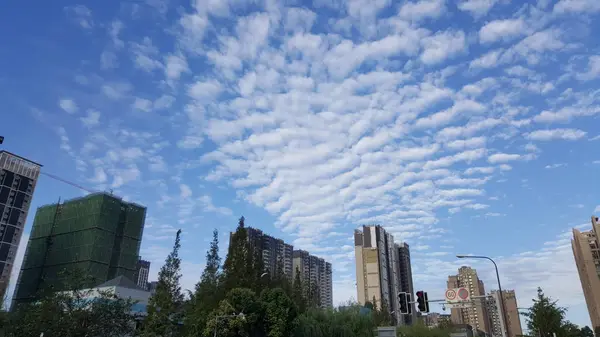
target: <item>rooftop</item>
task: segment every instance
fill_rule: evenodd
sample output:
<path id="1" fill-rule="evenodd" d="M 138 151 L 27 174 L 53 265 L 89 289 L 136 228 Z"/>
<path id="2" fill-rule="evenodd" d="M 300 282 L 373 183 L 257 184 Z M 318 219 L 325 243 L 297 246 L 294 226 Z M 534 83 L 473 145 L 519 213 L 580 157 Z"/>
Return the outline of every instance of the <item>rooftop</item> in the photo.
<path id="1" fill-rule="evenodd" d="M 28 162 L 32 164 L 36 165 L 40 167 L 44 166 L 40 164 L 31 160 L 15 154 L 8 151 L 2 150 L 0 150 L 0 154 L 5 153 L 20 159 Z"/>
<path id="2" fill-rule="evenodd" d="M 146 291 L 135 284 L 135 283 L 126 277 L 121 275 L 116 277 L 101 284 L 97 286 L 97 288 L 114 287 L 118 287 L 132 289 L 141 290 Z"/>

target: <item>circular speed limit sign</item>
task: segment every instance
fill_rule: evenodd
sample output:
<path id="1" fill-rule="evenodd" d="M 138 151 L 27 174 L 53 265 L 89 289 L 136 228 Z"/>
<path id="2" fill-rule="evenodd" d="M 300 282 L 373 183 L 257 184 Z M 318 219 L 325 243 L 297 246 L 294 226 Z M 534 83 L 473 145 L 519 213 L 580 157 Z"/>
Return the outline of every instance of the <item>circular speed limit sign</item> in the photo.
<path id="1" fill-rule="evenodd" d="M 448 301 L 452 301 L 456 299 L 457 294 L 455 290 L 453 289 L 448 289 L 445 294 L 445 296 Z"/>

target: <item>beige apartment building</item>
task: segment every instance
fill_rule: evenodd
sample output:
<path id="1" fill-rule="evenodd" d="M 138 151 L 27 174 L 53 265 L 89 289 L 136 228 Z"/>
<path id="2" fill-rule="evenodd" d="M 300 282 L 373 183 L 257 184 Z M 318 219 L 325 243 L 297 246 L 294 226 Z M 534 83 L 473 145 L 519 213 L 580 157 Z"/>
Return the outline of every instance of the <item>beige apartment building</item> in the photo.
<path id="1" fill-rule="evenodd" d="M 598 235 L 600 232 L 600 223 L 598 217 L 592 216 L 592 230 L 583 232 L 573 228 L 573 237 L 571 243 L 576 264 L 588 310 L 593 327 L 600 327 L 600 245 Z"/>
<path id="2" fill-rule="evenodd" d="M 471 325 L 475 329 L 483 331 L 487 333 L 491 333 L 490 322 L 485 301 L 481 299 L 474 299 L 472 307 L 464 308 L 451 308 L 451 321 L 455 324 L 466 324 Z M 485 292 L 484 283 L 478 277 L 476 270 L 466 266 L 461 266 L 458 271 L 458 275 L 448 276 L 447 288 L 455 288 L 464 287 L 468 289 L 471 297 L 478 296 L 485 296 Z"/>
<path id="3" fill-rule="evenodd" d="M 355 245 L 357 300 L 362 305 L 370 301 L 377 308 L 387 307 L 389 312 L 393 315 L 395 325 L 401 325 L 410 324 L 416 320 L 416 309 L 414 304 L 409 304 L 412 308 L 412 315 L 401 315 L 399 307 L 398 292 L 410 293 L 413 301 L 414 298 L 409 246 L 405 243 L 395 244 L 393 236 L 385 231 L 382 226 L 372 226 L 363 226 L 361 230 L 355 230 L 354 235 Z"/>
<path id="4" fill-rule="evenodd" d="M 490 327 L 492 336 L 503 337 L 501 336 L 515 337 L 523 334 L 518 308 L 515 291 L 513 290 L 502 290 L 503 300 L 503 304 L 505 307 L 506 317 L 508 324 L 504 326 L 504 316 L 501 314 L 499 292 L 495 290 L 491 291 L 487 299 L 487 310 L 490 321 Z M 508 334 L 506 334 L 506 328 L 508 328 Z"/>

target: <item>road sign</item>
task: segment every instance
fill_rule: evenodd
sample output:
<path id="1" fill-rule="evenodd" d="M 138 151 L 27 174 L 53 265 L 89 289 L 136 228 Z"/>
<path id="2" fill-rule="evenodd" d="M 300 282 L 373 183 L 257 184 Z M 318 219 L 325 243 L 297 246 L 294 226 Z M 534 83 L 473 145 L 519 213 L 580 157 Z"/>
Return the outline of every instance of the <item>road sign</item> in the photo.
<path id="1" fill-rule="evenodd" d="M 445 297 L 447 302 L 450 303 L 466 302 L 471 300 L 469 292 L 467 288 L 461 287 L 459 288 L 451 288 L 446 290 Z"/>

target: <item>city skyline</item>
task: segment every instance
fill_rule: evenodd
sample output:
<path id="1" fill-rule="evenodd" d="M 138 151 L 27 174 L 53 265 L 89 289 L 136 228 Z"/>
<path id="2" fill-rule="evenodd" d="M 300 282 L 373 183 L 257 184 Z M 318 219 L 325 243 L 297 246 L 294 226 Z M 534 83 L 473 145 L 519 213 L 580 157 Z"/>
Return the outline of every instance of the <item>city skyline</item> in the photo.
<path id="1" fill-rule="evenodd" d="M 191 290 L 200 277 L 214 228 L 219 231 L 221 257 L 225 256 L 229 233 L 243 214 L 250 225 L 331 262 L 334 305 L 356 297 L 353 231 L 359 225 L 379 224 L 399 242 L 409 242 L 415 290 L 427 290 L 430 299 L 443 299 L 447 278 L 464 264 L 455 254 L 487 255 L 497 262 L 503 286 L 516 292 L 520 305 L 529 306 L 538 286 L 569 310 L 566 318 L 579 325 L 591 325 L 570 242 L 574 228 L 584 233 L 590 229 L 590 216 L 600 214 L 597 186 L 600 151 L 599 113 L 600 55 L 597 32 L 600 28 L 598 0 L 534 0 L 530 1 L 422 0 L 390 1 L 341 0 L 255 1 L 214 1 L 148 0 L 129 2 L 110 0 L 99 2 L 40 2 L 33 12 L 20 1 L 8 2 L 2 22 L 8 32 L 0 60 L 6 67 L 0 78 L 2 149 L 44 165 L 43 171 L 93 191 L 108 191 L 149 208 L 140 255 L 151 263 L 149 277 L 154 280 L 180 228 L 182 232 L 182 288 Z M 83 196 L 84 190 L 41 174 L 30 208 Z M 488 261 L 468 261 L 488 288 L 495 286 L 495 271 Z M 29 215 L 15 259 L 21 261 L 34 219 Z M 15 285 L 18 272 L 12 272 L 10 284 Z"/>

